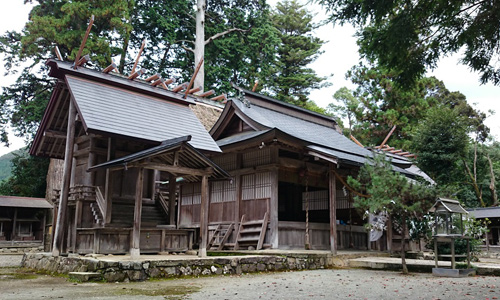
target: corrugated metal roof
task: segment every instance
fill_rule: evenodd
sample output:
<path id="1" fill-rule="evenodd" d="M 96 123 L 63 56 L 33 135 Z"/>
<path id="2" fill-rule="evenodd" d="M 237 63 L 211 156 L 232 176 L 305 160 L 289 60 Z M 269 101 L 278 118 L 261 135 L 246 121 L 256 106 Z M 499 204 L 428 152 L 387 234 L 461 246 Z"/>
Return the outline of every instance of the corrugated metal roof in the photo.
<path id="1" fill-rule="evenodd" d="M 181 136 L 192 135 L 190 143 L 194 148 L 220 153 L 220 149 L 187 105 L 182 105 L 134 92 L 121 88 L 67 75 L 66 80 L 84 124 L 89 131 L 102 132 L 146 140 L 159 142 Z"/>
<path id="2" fill-rule="evenodd" d="M 36 208 L 40 208 L 49 209 L 53 208 L 53 205 L 43 198 L 22 197 L 14 196 L 0 196 L 0 207 L 13 207 Z"/>
<path id="3" fill-rule="evenodd" d="M 474 217 L 478 219 L 485 218 L 500 218 L 500 207 L 488 207 L 486 208 L 477 208 L 467 209 L 472 217 Z"/>
<path id="4" fill-rule="evenodd" d="M 89 171 L 100 168 L 110 168 L 118 166 L 126 166 L 133 163 L 142 161 L 146 159 L 153 160 L 158 157 L 160 162 L 172 165 L 174 160 L 174 152 L 182 148 L 178 155 L 179 167 L 184 167 L 194 169 L 204 169 L 210 166 L 214 171 L 212 177 L 217 178 L 227 178 L 230 176 L 226 172 L 204 155 L 195 149 L 194 147 L 187 143 L 192 138 L 189 136 L 185 136 L 164 141 L 161 145 L 157 146 L 141 151 L 116 159 L 91 167 Z"/>

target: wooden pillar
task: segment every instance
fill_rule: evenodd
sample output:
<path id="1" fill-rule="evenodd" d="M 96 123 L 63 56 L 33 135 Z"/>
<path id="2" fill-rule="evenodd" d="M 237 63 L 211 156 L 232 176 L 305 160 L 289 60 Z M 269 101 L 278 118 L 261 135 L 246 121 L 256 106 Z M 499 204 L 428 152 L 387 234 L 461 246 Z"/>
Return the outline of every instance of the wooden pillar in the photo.
<path id="1" fill-rule="evenodd" d="M 138 171 L 136 183 L 135 201 L 134 212 L 134 219 L 132 237 L 132 246 L 130 252 L 131 258 L 138 258 L 140 255 L 140 233 L 142 210 L 143 186 L 144 169 L 139 167 Z"/>
<path id="2" fill-rule="evenodd" d="M 270 228 L 270 240 L 271 248 L 277 249 L 279 245 L 278 208 L 278 173 L 279 171 L 277 167 L 271 171 L 271 196 L 269 206 L 269 212 L 270 220 L 269 224 Z"/>
<path id="3" fill-rule="evenodd" d="M 337 254 L 337 241 L 336 206 L 336 180 L 335 176 L 334 165 L 330 165 L 329 180 L 329 203 L 330 225 L 330 242 L 331 250 L 332 254 Z"/>
<path id="4" fill-rule="evenodd" d="M 18 208 L 14 208 L 13 224 L 12 228 L 11 241 L 14 241 L 17 233 L 16 230 L 17 224 L 17 220 Z"/>
<path id="5" fill-rule="evenodd" d="M 113 171 L 108 168 L 106 169 L 105 186 L 105 190 L 106 210 L 106 216 L 103 216 L 105 224 L 109 224 L 111 222 L 112 214 L 112 207 L 113 185 Z M 107 161 L 109 161 L 115 158 L 115 140 L 112 138 L 108 138 Z"/>
<path id="6" fill-rule="evenodd" d="M 59 256 L 63 245 L 67 209 L 68 200 L 72 170 L 73 155 L 75 130 L 76 110 L 75 106 L 72 100 L 70 98 L 69 107 L 69 113 L 68 117 L 66 141 L 63 171 L 63 180 L 60 195 L 59 206 L 55 231 L 54 234 L 54 241 L 52 251 L 53 256 Z"/>
<path id="7" fill-rule="evenodd" d="M 209 189 L 208 176 L 204 175 L 202 178 L 201 189 L 201 200 L 200 233 L 201 241 L 199 247 L 199 257 L 206 257 L 206 250 L 208 239 L 208 222 L 209 200 Z"/>
<path id="8" fill-rule="evenodd" d="M 170 225 L 174 225 L 176 224 L 175 219 L 175 215 L 176 189 L 176 176 L 172 174 L 169 174 L 169 223 Z"/>
<path id="9" fill-rule="evenodd" d="M 387 249 L 389 253 L 392 253 L 392 246 L 393 236 L 392 221 L 392 217 L 389 215 L 387 219 L 387 240 Z"/>

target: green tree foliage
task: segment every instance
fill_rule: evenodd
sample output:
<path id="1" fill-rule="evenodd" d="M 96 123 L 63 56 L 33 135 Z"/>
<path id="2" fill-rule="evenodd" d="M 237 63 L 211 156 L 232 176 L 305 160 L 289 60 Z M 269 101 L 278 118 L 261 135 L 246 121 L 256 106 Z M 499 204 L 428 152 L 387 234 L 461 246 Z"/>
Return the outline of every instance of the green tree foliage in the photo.
<path id="1" fill-rule="evenodd" d="M 286 102 L 305 107 L 310 100 L 308 97 L 312 89 L 317 89 L 325 86 L 322 82 L 326 79 L 317 75 L 308 65 L 314 61 L 321 53 L 320 48 L 325 42 L 311 34 L 319 25 L 313 22 L 313 15 L 302 5 L 295 0 L 290 1 L 286 0 L 277 4 L 276 9 L 272 16 L 273 23 L 279 32 L 281 43 L 278 49 L 278 59 L 277 72 L 274 80 L 274 84 L 270 88 L 278 99 Z"/>
<path id="2" fill-rule="evenodd" d="M 362 54 L 369 59 L 377 62 L 380 66 L 399 71 L 397 81 L 405 85 L 409 85 L 425 74 L 427 67 L 435 67 L 440 57 L 464 50 L 462 62 L 473 70 L 481 73 L 481 83 L 490 81 L 497 85 L 500 84 L 500 69 L 498 65 L 498 48 L 500 44 L 500 22 L 500 4 L 496 1 L 474 1 L 458 0 L 454 1 L 434 0 L 415 1 L 327 0 L 317 0 L 329 10 L 333 21 L 340 23 L 350 23 L 357 27 L 358 43 Z"/>
<path id="3" fill-rule="evenodd" d="M 379 67 L 368 67 L 361 64 L 352 68 L 346 75 L 357 87 L 352 93 L 344 88 L 338 91 L 334 97 L 337 103 L 329 106 L 330 111 L 340 117 L 349 114 L 352 121 L 352 134 L 365 145 L 379 145 L 387 135 L 393 126 L 397 126 L 390 141 L 391 146 L 409 149 L 412 133 L 420 121 L 424 119 L 429 109 L 433 107 L 446 107 L 456 109 L 459 114 L 468 118 L 470 131 L 477 132 L 481 140 L 485 140 L 490 130 L 484 124 L 486 115 L 476 110 L 468 104 L 464 95 L 458 92 L 451 92 L 444 86 L 443 82 L 433 77 L 419 79 L 411 88 L 404 88 L 394 82 L 398 72 L 389 71 Z"/>
<path id="4" fill-rule="evenodd" d="M 354 207 L 359 209 L 363 212 L 375 213 L 386 212 L 395 220 L 400 220 L 403 239 L 401 255 L 404 273 L 408 273 L 405 258 L 405 238 L 408 226 L 408 222 L 415 220 L 421 220 L 433 204 L 437 196 L 438 192 L 436 188 L 423 182 L 418 182 L 410 180 L 401 174 L 394 171 L 386 156 L 381 154 L 375 156 L 373 160 L 368 162 L 361 167 L 357 178 L 348 177 L 348 183 L 355 189 L 368 197 L 355 196 Z"/>
<path id="5" fill-rule="evenodd" d="M 43 64 L 47 58 L 54 57 L 54 47 L 58 46 L 64 59 L 69 60 L 74 60 L 87 27 L 88 21 L 91 15 L 96 15 L 92 31 L 87 41 L 83 54 L 90 54 L 91 58 L 90 66 L 104 66 L 110 63 L 113 56 L 121 54 L 123 34 L 130 31 L 131 27 L 127 22 L 129 1 L 91 1 L 87 0 L 73 1 L 39 1 L 30 13 L 30 18 L 22 32 L 8 32 L 0 37 L 0 52 L 5 55 L 4 64 L 7 71 L 14 73 L 18 71 L 22 63 L 27 64 L 21 71 L 15 84 L 5 88 L 0 96 L 0 133 L 2 142 L 8 144 L 6 126 L 10 122 L 18 136 L 23 136 L 30 140 L 36 129 L 45 109 L 53 83 L 44 75 L 46 71 Z"/>
<path id="6" fill-rule="evenodd" d="M 45 198 L 46 183 L 46 179 L 49 163 L 49 159 L 42 157 L 35 157 L 31 156 L 27 152 L 18 154 L 16 152 L 12 161 L 12 176 L 0 183 L 0 195 L 26 196 L 27 197 L 38 197 Z"/>
<path id="7" fill-rule="evenodd" d="M 457 166 L 466 155 L 468 146 L 467 123 L 465 117 L 459 115 L 458 111 L 447 107 L 440 107 L 429 110 L 425 119 L 421 120 L 413 139 L 413 149 L 418 155 L 418 166 L 439 184 L 449 184 L 455 180 L 457 176 L 450 176 L 452 172 L 458 171 Z"/>
<path id="8" fill-rule="evenodd" d="M 356 112 L 360 106 L 360 103 L 357 97 L 354 96 L 351 90 L 350 91 L 347 87 L 343 87 L 336 91 L 333 97 L 338 104 L 332 103 L 328 104 L 326 111 L 331 114 L 336 116 L 339 120 L 340 125 L 344 123 L 340 120 L 347 119 L 348 125 L 348 129 L 347 134 L 351 134 L 353 126 L 356 121 Z"/>

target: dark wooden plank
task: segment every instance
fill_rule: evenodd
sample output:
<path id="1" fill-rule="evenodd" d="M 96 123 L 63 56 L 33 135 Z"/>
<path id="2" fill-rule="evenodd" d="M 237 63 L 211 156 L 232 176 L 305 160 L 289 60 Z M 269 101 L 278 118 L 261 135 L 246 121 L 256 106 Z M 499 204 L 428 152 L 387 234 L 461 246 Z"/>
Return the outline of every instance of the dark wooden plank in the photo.
<path id="1" fill-rule="evenodd" d="M 169 214 L 168 212 L 169 218 L 169 223 L 170 225 L 174 225 L 176 224 L 175 219 L 175 215 L 176 189 L 176 176 L 170 173 L 169 178 Z"/>
<path id="2" fill-rule="evenodd" d="M 273 248 L 278 248 L 279 244 L 279 240 L 278 217 L 278 189 L 279 171 L 277 168 L 271 171 L 271 198 L 269 202 L 269 213 L 270 233 L 270 237 L 269 241 Z"/>

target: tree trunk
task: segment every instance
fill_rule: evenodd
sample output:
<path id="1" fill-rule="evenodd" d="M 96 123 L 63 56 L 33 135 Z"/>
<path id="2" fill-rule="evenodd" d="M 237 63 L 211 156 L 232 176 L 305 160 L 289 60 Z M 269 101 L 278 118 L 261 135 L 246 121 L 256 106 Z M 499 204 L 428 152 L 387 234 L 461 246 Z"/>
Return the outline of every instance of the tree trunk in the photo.
<path id="1" fill-rule="evenodd" d="M 205 34 L 204 30 L 205 20 L 205 16 L 206 0 L 197 0 L 196 23 L 196 36 L 194 54 L 195 61 L 194 68 L 197 67 L 202 57 L 204 57 L 205 49 Z M 200 68 L 198 73 L 194 81 L 194 88 L 201 87 L 201 93 L 204 88 L 204 62 Z"/>
<path id="2" fill-rule="evenodd" d="M 490 154 L 487 154 L 487 158 L 489 163 L 490 170 L 490 174 L 491 180 L 490 178 L 490 183 L 489 187 L 492 195 L 492 206 L 497 206 L 498 204 L 498 198 L 495 185 L 495 176 L 493 168 L 492 161 L 489 155 Z"/>
<path id="3" fill-rule="evenodd" d="M 405 254 L 406 246 L 406 232 L 407 228 L 406 223 L 406 215 L 402 215 L 402 237 L 401 242 L 402 240 L 401 251 L 401 256 L 402 262 L 403 274 L 408 274 L 408 270 L 406 262 Z"/>

